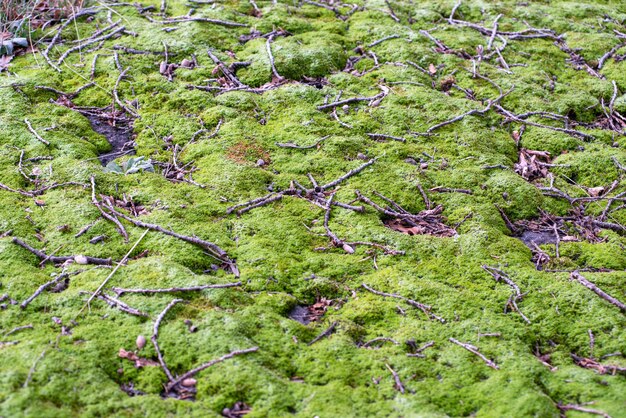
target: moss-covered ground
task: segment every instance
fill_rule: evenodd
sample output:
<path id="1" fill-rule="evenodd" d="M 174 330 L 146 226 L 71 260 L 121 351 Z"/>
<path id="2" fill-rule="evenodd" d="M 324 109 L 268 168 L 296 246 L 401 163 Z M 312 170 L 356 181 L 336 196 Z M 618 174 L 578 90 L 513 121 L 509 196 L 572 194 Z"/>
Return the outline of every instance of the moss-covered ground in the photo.
<path id="1" fill-rule="evenodd" d="M 0 294 L 4 294 L 0 316 L 0 416 L 218 416 L 239 401 L 250 407 L 249 417 L 449 416 L 508 417 L 586 416 L 568 407 L 599 410 L 613 417 L 626 417 L 626 376 L 618 370 L 607 373 L 577 364 L 572 354 L 610 366 L 626 367 L 626 313 L 569 277 L 574 269 L 617 300 L 626 301 L 626 236 L 616 227 L 597 230 L 599 239 L 570 241 L 540 246 L 551 259 L 538 271 L 530 248 L 512 235 L 498 207 L 512 223 L 548 214 L 565 217 L 582 202 L 588 219 L 600 219 L 609 198 L 625 193 L 626 136 L 601 121 L 626 109 L 626 4 L 622 1 L 465 1 L 454 12 L 454 1 L 358 0 L 353 4 L 284 1 L 217 1 L 209 3 L 168 0 L 163 15 L 160 0 L 142 0 L 141 5 L 93 2 L 95 12 L 65 26 L 47 54 L 55 65 L 65 51 L 119 19 L 126 32 L 73 51 L 54 69 L 42 55 L 60 26 L 54 24 L 30 33 L 34 50 L 15 57 L 0 78 L 0 182 L 13 190 L 0 189 Z M 457 230 L 456 236 L 407 235 L 384 226 L 382 215 L 366 204 L 363 213 L 334 206 L 328 226 L 341 240 L 377 243 L 405 253 L 392 256 L 375 247 L 356 245 L 354 253 L 332 245 L 324 227 L 325 209 L 291 195 L 241 214 L 227 214 L 227 207 L 289 188 L 292 179 L 310 188 L 309 173 L 323 185 L 377 156 L 376 162 L 334 188 L 336 201 L 351 203 L 357 190 L 370 197 L 377 190 L 414 214 L 426 209 L 419 187 L 444 208 L 445 223 Z M 52 266 L 12 241 L 15 236 L 50 255 L 83 255 L 121 260 L 145 230 L 123 219 L 128 241 L 92 202 L 90 179 L 93 175 L 97 194 L 144 206 L 140 214 L 117 208 L 129 217 L 216 243 L 237 263 L 238 279 L 200 247 L 153 230 L 147 233 L 105 286 L 149 289 L 240 282 L 238 287 L 156 295 L 124 294 L 119 299 L 150 316 L 134 317 L 95 298 L 82 313 L 87 297 L 112 273 L 110 268 L 74 263 Z M 97 107 L 124 113 L 136 113 L 132 133 L 137 155 L 151 160 L 156 169 L 124 175 L 104 170 L 97 156 L 111 150 L 106 138 L 95 132 L 81 108 Z M 161 397 L 168 378 L 159 366 L 141 367 L 117 355 L 120 347 L 133 352 L 138 334 L 149 340 L 139 357 L 158 359 L 150 339 L 156 317 L 175 296 L 182 299 L 162 320 L 158 340 L 165 361 L 174 376 L 232 351 L 257 346 L 259 351 L 234 357 L 197 373 L 195 401 Z M 521 148 L 551 152 L 550 174 L 531 183 L 513 170 Z M 207 52 L 208 48 L 222 63 L 247 62 L 235 75 L 250 91 L 207 91 L 189 86 L 230 86 Z M 324 299 L 333 301 L 322 318 L 306 325 L 288 317 L 294 306 L 309 306 Z M 76 272 L 63 292 L 44 291 L 23 310 L 18 305 L 62 271 Z M 529 321 L 506 304 L 514 290 L 482 269 L 483 264 L 499 269 L 518 285 L 524 296 L 516 304 Z M 426 304 L 446 323 L 432 319 L 403 300 L 370 293 L 361 284 Z M 164 166 L 172 161 L 195 168 L 192 182 L 166 178 Z M 508 120 L 498 106 L 514 115 L 544 111 L 570 118 L 565 122 L 539 116 Z M 571 203 L 544 190 L 551 186 L 575 198 L 606 193 L 604 199 Z M 246 26 L 226 26 L 205 21 L 158 22 L 186 15 L 240 23 Z M 333 109 L 316 109 L 326 102 L 379 95 L 380 100 L 351 102 Z M 530 27 L 553 30 L 555 37 L 514 37 Z M 626 210 L 617 209 L 602 218 L 613 226 L 626 223 Z M 169 63 L 198 62 L 174 68 L 171 82 L 162 64 L 166 44 Z M 449 338 L 471 345 L 499 368 L 495 369 Z M 480 111 L 490 107 L 424 134 L 429 128 L 473 109 Z M 499 14 L 497 37 L 461 23 L 468 22 L 490 29 Z M 76 182 L 32 196 L 28 192 L 53 183 Z M 94 84 L 69 98 L 36 85 L 70 93 L 93 80 Z M 406 142 L 372 139 L 368 132 L 404 138 Z M 308 149 L 287 148 L 278 144 L 312 145 L 326 137 L 319 145 Z M 313 339 L 336 322 L 333 332 L 308 346 Z M 131 386 L 144 394 L 132 397 L 120 388 Z M 395 340 L 369 344 L 362 344 L 379 336 Z M 436 193 L 434 187 L 472 191 Z M 415 347 L 434 342 L 417 357 Z M 77 239 L 75 235 L 90 223 L 96 223 Z M 24 119 L 48 144 L 37 140 Z M 578 131 L 553 130 L 536 124 Z"/>

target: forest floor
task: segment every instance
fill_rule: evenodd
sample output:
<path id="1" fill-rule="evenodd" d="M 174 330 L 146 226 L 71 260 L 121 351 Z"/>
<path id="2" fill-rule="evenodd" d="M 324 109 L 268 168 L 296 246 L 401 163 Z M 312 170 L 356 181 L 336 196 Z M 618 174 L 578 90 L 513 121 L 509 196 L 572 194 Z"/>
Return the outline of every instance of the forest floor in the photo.
<path id="1" fill-rule="evenodd" d="M 50 24 L 0 33 L 0 402 L 0 416 L 168 416 L 437 417 L 626 416 L 626 4 L 622 1 L 483 2 L 360 0 L 347 4 L 324 0 L 279 1 L 146 0 L 139 3 L 92 2 Z"/>

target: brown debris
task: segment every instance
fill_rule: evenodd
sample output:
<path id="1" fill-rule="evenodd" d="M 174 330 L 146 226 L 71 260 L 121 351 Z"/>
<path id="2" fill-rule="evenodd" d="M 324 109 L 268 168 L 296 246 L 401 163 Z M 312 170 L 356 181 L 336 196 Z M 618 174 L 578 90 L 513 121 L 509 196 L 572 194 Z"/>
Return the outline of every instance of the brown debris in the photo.
<path id="1" fill-rule="evenodd" d="M 222 411 L 222 416 L 229 418 L 238 418 L 243 416 L 251 412 L 251 407 L 244 402 L 238 401 L 230 408 L 224 408 Z"/>
<path id="2" fill-rule="evenodd" d="M 153 360 L 142 358 L 138 356 L 135 352 L 130 351 L 120 348 L 118 353 L 118 357 L 129 360 L 133 362 L 136 368 L 146 367 L 151 366 L 159 366 L 159 363 Z"/>
<path id="3" fill-rule="evenodd" d="M 360 193 L 361 192 L 356 189 L 357 199 L 369 205 L 387 217 L 383 222 L 385 226 L 396 231 L 409 235 L 422 235 L 426 234 L 441 237 L 451 237 L 456 235 L 456 230 L 443 223 L 444 218 L 441 214 L 443 211 L 443 206 L 439 205 L 432 209 L 427 209 L 416 214 L 411 214 L 395 202 L 379 193 L 374 192 L 377 196 L 384 200 L 392 206 L 382 207 Z"/>
<path id="4" fill-rule="evenodd" d="M 519 162 L 514 164 L 514 171 L 525 179 L 531 181 L 540 178 L 545 178 L 548 174 L 547 164 L 549 164 L 551 160 L 550 153 L 545 151 L 530 150 L 522 148 L 519 155 Z"/>
<path id="5" fill-rule="evenodd" d="M 614 375 L 618 373 L 622 374 L 626 374 L 626 367 L 616 365 L 612 365 L 602 364 L 592 359 L 579 356 L 571 352 L 571 356 L 574 362 L 579 366 L 583 368 L 590 369 L 594 370 L 600 374 L 609 374 Z"/>

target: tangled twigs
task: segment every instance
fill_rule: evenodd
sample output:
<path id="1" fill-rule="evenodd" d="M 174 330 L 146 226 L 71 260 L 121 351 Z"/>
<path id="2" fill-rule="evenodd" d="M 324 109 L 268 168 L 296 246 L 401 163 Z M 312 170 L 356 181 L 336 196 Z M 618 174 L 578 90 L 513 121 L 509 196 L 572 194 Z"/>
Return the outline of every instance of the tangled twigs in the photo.
<path id="1" fill-rule="evenodd" d="M 12 242 L 26 249 L 41 259 L 45 263 L 60 264 L 68 262 L 75 262 L 78 264 L 110 265 L 112 262 L 110 257 L 106 259 L 81 255 L 65 256 L 56 256 L 48 255 L 43 251 L 34 248 L 18 238 L 13 237 Z"/>
<path id="2" fill-rule="evenodd" d="M 338 323 L 339 322 L 335 321 L 325 330 L 317 336 L 310 342 L 307 345 L 311 346 L 313 344 L 330 335 L 333 333 Z"/>
<path id="3" fill-rule="evenodd" d="M 96 43 L 100 43 L 104 41 L 112 38 L 119 34 L 123 33 L 126 29 L 123 25 L 106 34 L 89 39 L 83 43 L 68 49 L 61 55 L 57 61 L 56 65 L 60 66 L 70 53 L 80 50 L 85 47 L 92 44 Z M 117 25 L 112 25 L 107 29 L 111 29 Z"/>
<path id="4" fill-rule="evenodd" d="M 581 275 L 578 271 L 575 271 L 570 274 L 570 279 L 578 282 L 592 291 L 605 300 L 617 307 L 624 312 L 626 312 L 626 304 L 620 301 L 608 294 L 591 282 Z"/>
<path id="5" fill-rule="evenodd" d="M 496 282 L 503 282 L 510 286 L 513 291 L 513 293 L 507 302 L 505 309 L 506 314 L 508 306 L 511 306 L 515 311 L 519 313 L 522 318 L 526 323 L 530 324 L 531 322 L 520 310 L 517 304 L 518 301 L 522 301 L 524 294 L 522 294 L 518 285 L 512 280 L 511 280 L 507 274 L 500 270 L 486 265 L 480 266 L 494 278 Z"/>
<path id="6" fill-rule="evenodd" d="M 383 208 L 373 201 L 361 194 L 360 190 L 356 190 L 357 199 L 367 204 L 391 219 L 385 220 L 384 223 L 390 228 L 409 235 L 415 235 L 428 234 L 438 236 L 452 236 L 456 235 L 456 230 L 444 224 L 441 214 L 443 211 L 443 206 L 439 205 L 432 209 L 427 209 L 417 214 L 411 214 L 395 202 L 379 193 L 375 192 L 373 193 L 392 205 L 393 207 Z M 429 203 L 429 201 L 426 197 L 425 201 Z"/>
<path id="7" fill-rule="evenodd" d="M 61 69 L 57 65 L 53 63 L 49 57 L 49 54 L 51 50 L 56 44 L 61 35 L 62 31 L 70 24 L 80 17 L 90 15 L 94 15 L 98 10 L 94 8 L 87 8 L 79 11 L 75 13 L 59 26 L 56 33 L 50 42 L 45 50 L 40 52 L 51 67 L 53 67 L 56 71 L 61 72 Z"/>
<path id="8" fill-rule="evenodd" d="M 355 253 L 354 247 L 360 245 L 373 247 L 382 250 L 385 254 L 394 255 L 403 255 L 405 251 L 399 251 L 376 243 L 360 241 L 348 242 L 339 238 L 329 227 L 329 221 L 335 192 L 333 192 L 326 203 L 325 209 L 324 224 L 325 231 L 331 242 L 332 247 L 341 247 L 346 253 L 351 254 Z M 325 250 L 328 248 L 320 247 L 315 250 Z M 317 188 L 320 186 L 314 186 Z"/>
<path id="9" fill-rule="evenodd" d="M 127 232 L 124 227 L 121 223 L 116 217 L 111 215 L 102 209 L 101 204 L 97 199 L 95 193 L 95 179 L 92 175 L 90 179 L 92 190 L 92 202 L 100 212 L 103 217 L 108 220 L 115 224 L 119 232 L 122 236 L 127 243 L 129 238 Z"/>
<path id="10" fill-rule="evenodd" d="M 456 25 L 468 27 L 478 31 L 483 35 L 491 37 L 495 33 L 496 36 L 502 36 L 512 40 L 544 38 L 556 40 L 560 39 L 560 36 L 557 36 L 554 31 L 550 29 L 529 27 L 528 29 L 516 32 L 508 31 L 501 31 L 496 28 L 489 28 L 470 22 L 453 18 L 456 12 L 456 11 L 461 4 L 461 2 L 457 2 L 453 8 L 450 16 L 447 22 L 452 25 Z"/>
<path id="11" fill-rule="evenodd" d="M 114 287 L 111 290 L 119 296 L 128 293 L 148 294 L 165 293 L 185 292 L 194 291 L 199 291 L 207 289 L 226 288 L 242 286 L 242 282 L 236 282 L 234 283 L 218 284 L 202 285 L 198 286 L 182 287 L 178 287 L 155 289 L 133 289 Z"/>
<path id="12" fill-rule="evenodd" d="M 225 64 L 208 48 L 207 53 L 216 66 L 213 73 L 216 73 L 218 69 L 222 74 L 224 79 L 222 84 L 226 87 L 235 88 L 247 88 L 248 86 L 241 82 L 237 77 L 234 71 L 231 70 L 230 67 Z"/>
<path id="13" fill-rule="evenodd" d="M 460 346 L 474 354 L 483 360 L 486 364 L 488 366 L 496 370 L 500 370 L 496 363 L 489 359 L 481 353 L 479 352 L 477 347 L 475 347 L 471 344 L 463 343 L 453 338 L 449 338 L 449 341 Z"/>
<path id="14" fill-rule="evenodd" d="M 240 275 L 235 260 L 229 258 L 226 252 L 216 244 L 199 238 L 194 236 L 186 236 L 164 228 L 158 225 L 143 222 L 130 217 L 116 210 L 111 206 L 106 204 L 102 204 L 110 213 L 127 221 L 136 226 L 159 232 L 198 246 L 208 251 L 211 255 L 225 264 L 236 277 Z"/>
<path id="15" fill-rule="evenodd" d="M 370 292 L 380 296 L 389 297 L 402 300 L 408 304 L 414 307 L 419 309 L 430 318 L 435 319 L 442 323 L 446 323 L 445 319 L 438 316 L 431 312 L 431 306 L 427 305 L 405 297 L 397 294 L 387 293 L 376 290 L 364 283 L 363 282 L 362 287 Z"/>
<path id="16" fill-rule="evenodd" d="M 334 187 L 353 176 L 359 173 L 371 165 L 375 163 L 378 157 L 371 159 L 360 166 L 348 172 L 342 176 L 322 186 L 312 182 L 312 188 L 308 189 L 301 185 L 296 181 L 292 181 L 288 189 L 280 192 L 272 192 L 264 196 L 257 198 L 229 207 L 226 211 L 227 215 L 236 211 L 237 215 L 241 215 L 246 212 L 255 208 L 260 207 L 279 200 L 286 196 L 291 196 L 305 199 L 326 211 L 328 204 L 326 201 L 324 192 Z M 338 202 L 332 201 L 330 204 L 359 212 L 363 212 L 363 207 L 350 205 Z"/>
<path id="17" fill-rule="evenodd" d="M 407 353 L 407 357 L 415 357 L 424 358 L 425 356 L 422 352 L 427 349 L 435 345 L 435 341 L 429 341 L 422 346 L 418 348 L 415 349 L 413 353 Z M 413 347 L 417 347 L 414 344 L 414 340 L 410 340 L 410 341 L 412 345 L 409 346 Z M 408 345 L 409 341 L 407 341 Z"/>

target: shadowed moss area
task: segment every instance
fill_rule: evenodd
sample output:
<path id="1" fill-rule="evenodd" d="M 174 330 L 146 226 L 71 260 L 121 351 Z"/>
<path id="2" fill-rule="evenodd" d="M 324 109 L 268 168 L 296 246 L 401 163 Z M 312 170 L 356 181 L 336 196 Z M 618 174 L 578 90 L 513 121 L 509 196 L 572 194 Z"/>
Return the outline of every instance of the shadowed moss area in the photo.
<path id="1" fill-rule="evenodd" d="M 92 11 L 65 25 L 65 20 L 31 32 L 34 51 L 19 51 L 0 77 L 0 220 L 0 416 L 218 416 L 241 401 L 251 410 L 246 417 L 504 417 L 585 417 L 563 405 L 594 409 L 618 418 L 626 408 L 626 313 L 569 277 L 574 269 L 616 300 L 626 302 L 626 198 L 626 137 L 618 115 L 626 116 L 626 7 L 623 1 L 467 2 L 357 0 L 354 4 L 257 0 L 202 2 L 148 0 L 136 5 L 99 1 L 84 5 Z M 229 358 L 195 374 L 195 401 L 162 397 L 169 378 L 158 364 L 138 368 L 118 350 L 135 351 L 137 335 L 148 340 L 137 356 L 157 362 L 157 353 L 150 340 L 155 320 L 173 298 L 184 299 L 164 315 L 157 340 L 168 369 L 175 376 L 236 350 L 258 347 L 258 351 Z M 456 230 L 455 236 L 403 233 L 384 226 L 391 216 L 357 200 L 357 191 L 383 205 L 376 191 L 414 215 L 442 205 L 441 222 Z M 506 225 L 525 220 L 579 216 L 598 233 L 587 240 L 583 230 L 568 229 L 557 246 L 549 242 L 529 248 Z M 96 298 L 79 314 L 90 296 L 112 272 L 111 266 L 47 263 L 12 241 L 14 236 L 53 256 L 80 255 L 112 259 L 114 266 L 140 241 L 103 289 L 146 316 L 131 315 Z M 217 244 L 237 263 L 239 278 L 204 248 L 153 230 L 140 240 L 145 229 L 120 217 L 128 238 L 92 204 L 92 177 L 97 201 L 110 202 L 127 217 Z M 155 168 L 122 174 L 104 170 L 97 157 L 114 149 L 93 127 L 93 121 L 130 128 L 128 143 L 115 160 L 121 167 L 131 149 Z M 320 195 L 322 200 L 363 206 L 362 212 L 332 205 L 328 227 L 342 243 L 334 246 L 324 225 L 325 205 L 313 203 L 310 174 L 322 187 L 374 158 L 375 162 Z M 548 175 L 529 181 L 516 169 L 522 149 L 549 152 Z M 111 288 L 175 288 L 239 282 L 239 286 L 172 293 L 116 295 Z M 332 300 L 317 320 L 305 325 L 289 317 L 293 309 Z M 70 273 L 66 289 L 44 290 L 23 309 L 19 306 L 41 286 L 63 273 Z M 283 193 L 282 198 L 238 214 L 227 209 L 271 193 Z M 503 280 L 495 280 L 482 266 L 496 267 L 520 288 L 516 311 L 510 300 L 516 291 Z M 571 354 L 612 367 L 582 367 Z M 468 344 L 499 369 L 450 339 Z M 537 269 L 538 251 L 550 259 Z M 333 332 L 308 345 L 334 323 Z M 410 301 L 430 306 L 423 311 Z"/>

